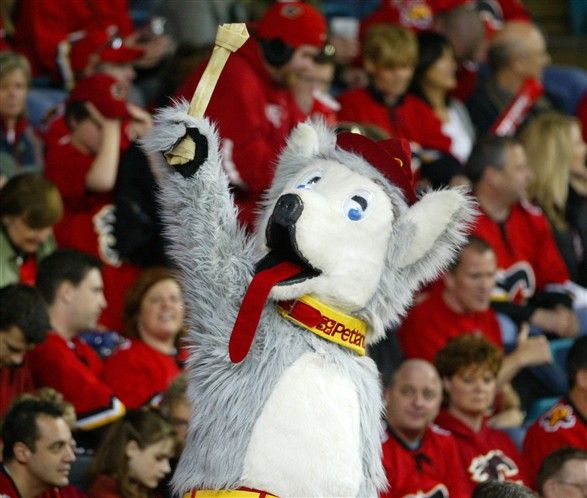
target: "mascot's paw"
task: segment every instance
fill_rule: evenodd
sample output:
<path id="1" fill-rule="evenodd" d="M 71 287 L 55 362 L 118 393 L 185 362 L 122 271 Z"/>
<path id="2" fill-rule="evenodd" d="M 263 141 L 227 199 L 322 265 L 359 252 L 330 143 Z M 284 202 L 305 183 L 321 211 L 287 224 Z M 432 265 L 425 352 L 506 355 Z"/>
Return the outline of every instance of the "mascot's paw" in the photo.
<path id="1" fill-rule="evenodd" d="M 184 178 L 188 178 L 194 175 L 202 164 L 205 162 L 208 156 L 208 142 L 205 136 L 200 133 L 198 129 L 194 128 L 188 128 L 185 135 L 182 139 L 189 137 L 195 144 L 195 156 L 193 160 L 181 165 L 176 165 L 175 168 Z"/>
<path id="2" fill-rule="evenodd" d="M 186 144 L 181 142 L 185 139 L 195 144 L 195 156 L 184 164 L 171 163 L 172 169 L 177 171 L 186 178 L 192 177 L 207 160 L 215 162 L 220 160 L 218 150 L 218 137 L 214 126 L 207 118 L 195 118 L 188 114 L 189 105 L 186 100 L 176 101 L 173 106 L 159 109 L 155 116 L 153 130 L 140 142 L 143 149 L 146 153 L 164 152 L 169 163 L 170 157 L 168 153 L 174 148 L 174 154 Z M 185 150 L 178 155 L 184 158 L 191 155 L 184 154 Z"/>

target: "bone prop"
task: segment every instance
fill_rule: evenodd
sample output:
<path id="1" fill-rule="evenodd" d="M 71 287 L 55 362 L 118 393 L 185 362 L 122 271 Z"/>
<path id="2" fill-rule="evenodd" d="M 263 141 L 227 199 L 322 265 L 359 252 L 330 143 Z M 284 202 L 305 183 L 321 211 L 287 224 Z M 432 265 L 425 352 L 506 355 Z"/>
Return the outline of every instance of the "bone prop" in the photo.
<path id="1" fill-rule="evenodd" d="M 250 36 L 244 23 L 234 23 L 232 24 L 224 24 L 218 27 L 214 48 L 211 57 L 194 93 L 189 107 L 188 114 L 193 117 L 203 117 L 220 75 L 230 54 L 241 47 Z M 164 154 L 169 165 L 182 165 L 194 159 L 195 155 L 195 143 L 189 137 L 185 137 L 170 150 Z"/>

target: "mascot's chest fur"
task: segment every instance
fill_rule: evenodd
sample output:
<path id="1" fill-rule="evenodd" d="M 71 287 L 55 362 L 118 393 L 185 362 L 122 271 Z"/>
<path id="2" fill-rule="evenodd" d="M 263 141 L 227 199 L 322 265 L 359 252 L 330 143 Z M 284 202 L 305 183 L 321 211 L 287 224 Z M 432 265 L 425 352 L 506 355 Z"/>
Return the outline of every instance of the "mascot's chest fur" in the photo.
<path id="1" fill-rule="evenodd" d="M 243 479 L 261 484 L 263 489 L 273 489 L 277 495 L 318 496 L 357 496 L 363 477 L 361 461 L 360 422 L 360 406 L 355 384 L 349 377 L 333 368 L 329 363 L 315 354 L 305 353 L 284 371 L 256 421 L 244 462 Z M 284 489 L 273 488 L 281 482 Z M 298 476 L 306 476 L 301 481 Z M 290 485 L 296 482 L 295 489 Z"/>
<path id="2" fill-rule="evenodd" d="M 432 280 L 451 260 L 456 249 L 464 242 L 466 225 L 475 209 L 464 192 L 453 190 L 429 193 L 417 201 L 410 183 L 409 149 L 398 142 L 377 143 L 352 135 L 338 135 L 321 124 L 306 123 L 298 126 L 292 133 L 278 163 L 272 185 L 261 208 L 257 230 L 251 238 L 239 225 L 222 164 L 218 135 L 209 121 L 188 116 L 186 103 L 160 111 L 154 131 L 144 145 L 150 150 L 167 151 L 185 135 L 196 143 L 196 158 L 165 173 L 160 199 L 171 255 L 179 268 L 185 289 L 192 346 L 188 375 L 188 394 L 193 406 L 188 439 L 173 479 L 175 491 L 254 488 L 283 497 L 316 496 L 375 496 L 387 485 L 381 461 L 382 403 L 377 371 L 372 361 L 363 355 L 365 346 L 379 340 L 410 304 L 413 293 L 422 283 Z"/>

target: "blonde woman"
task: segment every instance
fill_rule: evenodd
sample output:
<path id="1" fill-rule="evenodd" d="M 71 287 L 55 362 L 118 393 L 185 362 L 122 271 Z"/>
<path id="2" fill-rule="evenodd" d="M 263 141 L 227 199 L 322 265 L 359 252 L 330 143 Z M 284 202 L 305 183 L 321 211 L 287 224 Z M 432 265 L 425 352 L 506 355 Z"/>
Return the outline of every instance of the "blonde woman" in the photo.
<path id="1" fill-rule="evenodd" d="M 529 190 L 530 200 L 542 208 L 552 226 L 558 247 L 570 272 L 572 280 L 584 286 L 587 284 L 587 168 L 585 164 L 587 146 L 582 138 L 580 122 L 576 118 L 553 112 L 547 112 L 533 118 L 524 129 L 520 138 L 527 154 L 528 162 L 535 175 Z"/>
<path id="2" fill-rule="evenodd" d="M 9 51 L 1 51 L 0 56 L 0 187 L 12 176 L 25 172 L 41 172 L 43 167 L 42 146 L 40 141 L 26 119 L 26 102 L 31 80 L 31 69 L 28 60 L 22 55 Z"/>

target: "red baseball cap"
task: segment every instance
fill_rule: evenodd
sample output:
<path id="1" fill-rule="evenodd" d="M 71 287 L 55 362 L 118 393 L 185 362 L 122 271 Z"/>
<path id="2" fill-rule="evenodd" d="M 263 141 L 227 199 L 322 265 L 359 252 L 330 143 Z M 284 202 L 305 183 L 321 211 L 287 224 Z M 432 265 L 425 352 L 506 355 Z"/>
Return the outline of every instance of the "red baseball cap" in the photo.
<path id="1" fill-rule="evenodd" d="M 302 45 L 309 45 L 322 48 L 326 40 L 327 32 L 327 25 L 325 19 L 321 13 L 310 5 L 296 1 L 280 1 L 272 5 L 258 22 L 256 30 L 257 35 L 263 39 L 269 39 L 278 38 L 287 44 L 296 48 Z"/>
<path id="2" fill-rule="evenodd" d="M 84 36 L 72 44 L 70 59 L 71 68 L 76 73 L 84 70 L 90 61 L 91 57 L 95 54 L 100 62 L 107 62 L 117 64 L 130 63 L 142 57 L 144 51 L 138 48 L 134 48 L 124 45 L 123 40 L 117 36 L 111 37 L 106 30 L 96 30 L 92 31 L 87 31 Z"/>
<path id="3" fill-rule="evenodd" d="M 107 118 L 123 118 L 129 116 L 127 105 L 128 90 L 126 85 L 122 82 L 106 74 L 96 74 L 79 81 L 72 91 L 67 102 L 90 102 Z"/>
<path id="4" fill-rule="evenodd" d="M 408 141 L 404 139 L 391 138 L 377 142 L 359 134 L 348 132 L 342 132 L 337 135 L 337 145 L 344 150 L 360 155 L 371 165 L 383 174 L 391 184 L 401 189 L 408 204 L 414 204 L 417 200 L 413 182 L 413 176 L 411 168 L 411 149 Z"/>

